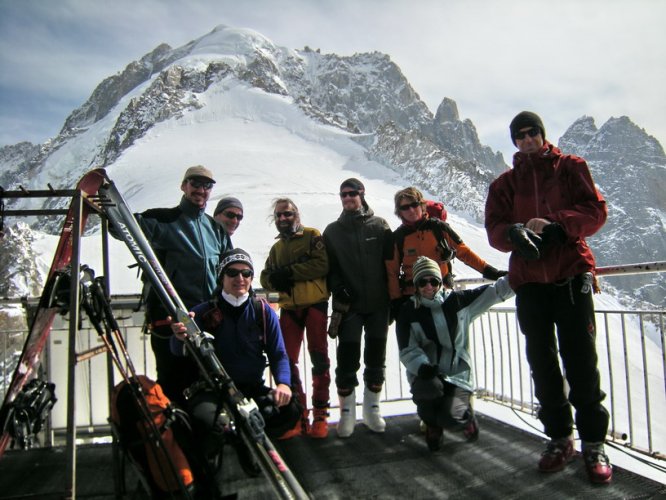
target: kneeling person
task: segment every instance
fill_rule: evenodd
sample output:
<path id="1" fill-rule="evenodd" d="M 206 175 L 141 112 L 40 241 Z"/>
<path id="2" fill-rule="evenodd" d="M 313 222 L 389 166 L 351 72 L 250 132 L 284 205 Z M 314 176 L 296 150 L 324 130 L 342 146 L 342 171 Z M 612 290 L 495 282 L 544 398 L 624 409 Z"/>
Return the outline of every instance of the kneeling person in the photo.
<path id="1" fill-rule="evenodd" d="M 400 309 L 396 326 L 401 361 L 406 369 L 418 415 L 426 425 L 426 442 L 430 450 L 434 451 L 440 448 L 444 428 L 462 431 L 467 440 L 472 441 L 478 439 L 478 426 L 472 406 L 472 397 L 474 386 L 471 356 L 469 350 L 469 326 L 472 321 L 495 304 L 514 296 L 506 277 L 500 278 L 496 283 L 462 291 L 451 291 L 442 287 L 442 277 L 439 264 L 424 256 L 418 258 L 413 267 L 415 294 Z"/>
<path id="2" fill-rule="evenodd" d="M 252 261 L 248 253 L 241 249 L 232 249 L 221 257 L 218 285 L 212 300 L 193 307 L 194 319 L 200 329 L 213 335 L 212 341 L 217 356 L 225 369 L 243 395 L 254 400 L 260 408 L 266 424 L 266 434 L 270 437 L 279 437 L 294 427 L 299 419 L 302 410 L 296 398 L 292 398 L 290 383 L 291 377 L 289 362 L 276 313 L 266 304 L 256 300 L 251 287 L 254 271 Z M 188 402 L 188 408 L 199 430 L 212 440 L 207 443 L 209 455 L 214 453 L 225 438 L 226 426 L 219 413 L 220 404 L 214 393 L 205 390 L 193 395 Z M 183 356 L 186 329 L 183 323 L 172 323 L 174 334 L 171 346 L 173 354 Z M 265 385 L 264 376 L 267 358 L 275 385 L 274 389 Z"/>

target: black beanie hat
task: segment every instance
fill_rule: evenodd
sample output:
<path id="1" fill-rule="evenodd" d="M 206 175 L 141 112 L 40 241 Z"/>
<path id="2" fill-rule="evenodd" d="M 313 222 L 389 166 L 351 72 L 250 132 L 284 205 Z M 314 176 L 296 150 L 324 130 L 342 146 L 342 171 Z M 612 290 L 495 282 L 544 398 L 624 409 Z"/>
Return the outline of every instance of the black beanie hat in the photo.
<path id="1" fill-rule="evenodd" d="M 346 187 L 359 191 L 359 194 L 363 208 L 367 211 L 370 208 L 365 200 L 365 188 L 363 183 L 359 179 L 355 178 L 349 178 L 341 183 L 340 187 L 340 191 Z"/>
<path id="2" fill-rule="evenodd" d="M 515 137 L 518 132 L 522 129 L 530 126 L 539 128 L 543 139 L 545 140 L 545 128 L 539 116 L 533 112 L 527 111 L 523 111 L 514 117 L 510 124 L 510 133 L 513 144 L 516 145 Z"/>
<path id="3" fill-rule="evenodd" d="M 349 178 L 342 182 L 343 183 L 339 186 L 341 191 L 344 187 L 348 187 L 358 191 L 365 191 L 365 187 L 361 181 L 355 178 Z"/>
<path id="4" fill-rule="evenodd" d="M 240 248 L 236 248 L 226 252 L 221 256 L 219 266 L 219 273 L 221 273 L 230 265 L 234 263 L 243 263 L 249 266 L 252 271 L 254 271 L 253 264 L 252 260 L 249 254 L 244 250 Z"/>

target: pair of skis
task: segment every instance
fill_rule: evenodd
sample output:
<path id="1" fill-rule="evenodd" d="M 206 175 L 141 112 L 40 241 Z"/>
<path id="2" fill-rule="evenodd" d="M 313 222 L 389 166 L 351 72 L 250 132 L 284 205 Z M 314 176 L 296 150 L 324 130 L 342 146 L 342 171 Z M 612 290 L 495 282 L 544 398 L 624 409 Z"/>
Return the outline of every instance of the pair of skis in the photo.
<path id="1" fill-rule="evenodd" d="M 100 187 L 98 202 L 118 236 L 124 241 L 141 269 L 171 317 L 187 326 L 186 350 L 198 366 L 203 379 L 219 398 L 223 407 L 234 423 L 238 432 L 276 493 L 281 498 L 309 498 L 306 493 L 264 432 L 264 423 L 262 415 L 254 402 L 248 399 L 239 391 L 215 354 L 213 345 L 198 327 L 191 317 L 163 269 L 127 204 L 113 182 L 107 177 L 106 182 Z"/>
<path id="2" fill-rule="evenodd" d="M 99 210 L 106 216 L 117 234 L 125 243 L 171 316 L 186 325 L 188 335 L 185 345 L 189 354 L 198 365 L 202 378 L 219 397 L 224 409 L 231 417 L 239 434 L 279 498 L 308 498 L 307 494 L 264 432 L 264 421 L 255 403 L 247 398 L 239 391 L 215 354 L 213 346 L 192 319 L 159 262 L 127 204 L 113 182 L 108 177 L 104 169 L 95 169 L 83 176 L 76 187 L 85 198 L 95 198 L 97 207 L 86 205 L 78 218 L 73 202 L 68 212 L 49 275 L 49 281 L 56 273 L 66 271 L 71 262 L 72 254 L 74 221 L 79 219 L 82 230 L 89 214 Z M 53 320 L 62 307 L 49 304 L 43 293 L 35 319 L 32 324 L 22 354 L 3 403 L 3 408 L 13 401 L 39 365 L 39 357 L 50 332 Z M 0 458 L 11 437 L 4 430 L 0 442 Z"/>

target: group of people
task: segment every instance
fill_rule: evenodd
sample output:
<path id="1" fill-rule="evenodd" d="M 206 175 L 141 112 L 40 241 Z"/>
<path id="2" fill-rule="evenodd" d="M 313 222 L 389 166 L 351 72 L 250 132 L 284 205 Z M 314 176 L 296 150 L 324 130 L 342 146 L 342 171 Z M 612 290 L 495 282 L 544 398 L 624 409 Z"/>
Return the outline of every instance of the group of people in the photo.
<path id="1" fill-rule="evenodd" d="M 472 403 L 474 384 L 469 345 L 469 324 L 492 305 L 516 295 L 517 314 L 540 406 L 538 415 L 550 439 L 537 467 L 543 473 L 561 470 L 574 458 L 572 404 L 586 468 L 592 483 L 608 483 L 613 473 L 604 449 L 609 416 L 604 407 L 596 356 L 593 293 L 596 289 L 594 258 L 584 239 L 604 225 L 607 209 L 583 159 L 562 153 L 546 140 L 542 120 L 532 112 L 521 112 L 510 124 L 511 139 L 518 149 L 513 166 L 491 184 L 486 204 L 485 224 L 492 247 L 511 253 L 508 272 L 496 269 L 471 250 L 445 221 L 429 215 L 423 193 L 411 186 L 394 195 L 395 213 L 402 223 L 395 231 L 368 206 L 364 183 L 353 177 L 340 183 L 341 215 L 321 232 L 303 225 L 297 204 L 286 196 L 275 200 L 271 209 L 278 235 L 260 272 L 247 252 L 233 246 L 230 239 L 243 218 L 243 205 L 236 197 L 221 198 L 212 217 L 204 212 L 215 181 L 213 173 L 202 165 L 188 168 L 181 183 L 183 194 L 179 207 L 144 211 L 136 217 L 180 296 L 201 329 L 211 334 L 217 355 L 241 392 L 256 401 L 265 418 L 267 435 L 281 440 L 300 435 L 327 438 L 331 383 L 327 332 L 337 338 L 335 381 L 340 407 L 337 436 L 348 439 L 355 431 L 361 353 L 363 357 L 362 421 L 372 432 L 383 433 L 387 425 L 380 411 L 389 324 L 395 321 L 401 363 L 405 366 L 417 412 L 425 427 L 425 441 L 430 450 L 440 449 L 444 429 L 459 430 L 469 442 L 478 438 L 479 430 Z M 206 396 L 184 395 L 198 378 L 194 364 L 184 355 L 185 325 L 172 321 L 155 296 L 148 294 L 147 313 L 159 382 L 170 399 L 186 407 L 207 431 L 224 435 L 224 425 L 216 421 L 216 403 Z M 493 282 L 471 290 L 453 290 L 450 262 L 455 256 Z M 305 337 L 312 368 L 312 394 L 309 406 L 297 363 Z M 280 318 L 267 303 L 255 299 L 251 283 L 258 272 L 262 288 L 279 293 Z M 334 329 L 328 327 L 329 297 L 333 314 L 339 315 Z M 274 386 L 266 386 L 264 375 L 267 359 Z M 558 351 L 566 374 L 560 371 Z M 566 394 L 564 376 L 570 388 Z"/>

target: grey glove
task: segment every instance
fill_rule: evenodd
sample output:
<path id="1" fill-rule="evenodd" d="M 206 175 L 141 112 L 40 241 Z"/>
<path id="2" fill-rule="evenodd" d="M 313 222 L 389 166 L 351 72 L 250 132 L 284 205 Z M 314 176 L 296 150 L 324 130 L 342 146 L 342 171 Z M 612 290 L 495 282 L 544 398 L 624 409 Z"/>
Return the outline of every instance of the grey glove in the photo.
<path id="1" fill-rule="evenodd" d="M 536 260 L 540 258 L 540 253 L 539 246 L 542 242 L 542 239 L 535 233 L 531 230 L 527 228 L 522 224 L 515 224 L 509 227 L 508 236 L 515 247 L 515 251 L 520 255 L 527 260 Z"/>

